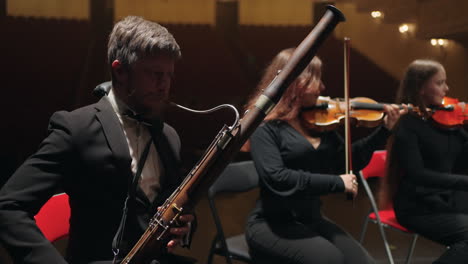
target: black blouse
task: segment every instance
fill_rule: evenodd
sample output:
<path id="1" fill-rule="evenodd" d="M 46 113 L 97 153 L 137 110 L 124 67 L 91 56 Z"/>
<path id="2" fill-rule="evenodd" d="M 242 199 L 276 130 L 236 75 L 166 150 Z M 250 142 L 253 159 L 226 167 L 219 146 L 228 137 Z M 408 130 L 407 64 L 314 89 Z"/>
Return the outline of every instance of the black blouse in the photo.
<path id="1" fill-rule="evenodd" d="M 395 208 L 398 213 L 410 213 L 416 211 L 430 211 L 434 209 L 451 208 L 455 206 L 453 196 L 454 190 L 461 190 L 468 191 L 468 175 L 466 175 L 468 167 L 468 136 L 464 128 L 448 129 L 439 128 L 433 124 L 431 120 L 425 120 L 412 115 L 405 115 L 401 120 L 395 132 L 395 148 L 397 160 L 401 168 L 402 177 L 395 200 Z"/>
<path id="2" fill-rule="evenodd" d="M 266 218 L 272 221 L 312 221 L 320 216 L 320 195 L 344 191 L 344 183 L 338 175 L 344 173 L 344 143 L 342 137 L 335 131 L 323 133 L 321 137 L 321 144 L 315 149 L 306 138 L 286 122 L 278 120 L 272 120 L 261 125 L 251 137 L 251 152 L 260 180 L 260 198 L 250 220 Z M 370 136 L 353 143 L 353 165 L 356 172 L 368 163 L 375 149 L 384 145 L 387 138 L 390 133 L 385 127 L 379 127 Z"/>

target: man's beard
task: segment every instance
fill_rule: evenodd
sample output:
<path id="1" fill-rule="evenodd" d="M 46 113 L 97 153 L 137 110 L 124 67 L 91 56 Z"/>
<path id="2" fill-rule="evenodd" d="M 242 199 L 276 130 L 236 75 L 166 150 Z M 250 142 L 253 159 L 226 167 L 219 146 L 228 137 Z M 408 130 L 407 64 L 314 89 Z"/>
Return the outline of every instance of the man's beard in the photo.
<path id="1" fill-rule="evenodd" d="M 167 108 L 169 104 L 167 100 L 163 100 L 158 102 L 153 105 L 149 106 L 147 105 L 143 105 L 137 109 L 134 110 L 145 119 L 149 120 L 158 119 L 163 119 L 164 113 Z"/>

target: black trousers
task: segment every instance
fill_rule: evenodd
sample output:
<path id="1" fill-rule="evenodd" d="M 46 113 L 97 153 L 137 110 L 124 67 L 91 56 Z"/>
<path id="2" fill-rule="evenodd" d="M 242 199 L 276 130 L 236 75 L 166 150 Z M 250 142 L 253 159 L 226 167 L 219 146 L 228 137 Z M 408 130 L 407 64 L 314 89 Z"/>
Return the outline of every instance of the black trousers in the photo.
<path id="1" fill-rule="evenodd" d="M 374 261 L 360 244 L 338 226 L 327 219 L 322 219 L 307 224 L 295 222 L 280 225 L 276 224 L 273 225 L 266 222 L 257 220 L 248 224 L 246 233 L 246 237 L 254 263 L 263 264 L 263 263 L 320 264 L 359 264 L 374 263 Z"/>
<path id="2" fill-rule="evenodd" d="M 438 259 L 433 264 L 443 264 L 464 264 L 468 263 L 468 214 L 449 209 L 444 209 L 442 212 L 420 213 L 414 211 L 410 213 L 401 214 L 397 214 L 397 218 L 400 223 L 407 228 L 433 241 L 449 247 L 449 249 Z"/>

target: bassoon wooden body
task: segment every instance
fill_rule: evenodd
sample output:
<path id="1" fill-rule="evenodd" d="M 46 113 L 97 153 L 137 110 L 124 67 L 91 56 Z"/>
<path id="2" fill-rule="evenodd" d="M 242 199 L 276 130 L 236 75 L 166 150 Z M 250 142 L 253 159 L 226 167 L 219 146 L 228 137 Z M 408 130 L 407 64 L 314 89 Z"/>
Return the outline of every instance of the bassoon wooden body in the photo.
<path id="1" fill-rule="evenodd" d="M 340 21 L 344 21 L 345 17 L 339 10 L 332 6 L 328 6 L 325 14 L 313 29 L 295 50 L 291 57 L 285 66 L 259 97 L 255 106 L 248 110 L 240 121 L 231 127 L 224 126 L 210 145 L 203 156 L 185 178 L 181 184 L 166 201 L 150 221 L 149 226 L 142 236 L 122 261 L 122 264 L 146 264 L 152 259 L 157 259 L 165 249 L 169 233 L 169 228 L 175 225 L 178 217 L 186 211 L 193 209 L 199 200 L 206 194 L 209 187 L 220 174 L 250 136 L 280 99 L 283 93 L 290 85 L 303 71 L 315 55 L 319 47 Z"/>

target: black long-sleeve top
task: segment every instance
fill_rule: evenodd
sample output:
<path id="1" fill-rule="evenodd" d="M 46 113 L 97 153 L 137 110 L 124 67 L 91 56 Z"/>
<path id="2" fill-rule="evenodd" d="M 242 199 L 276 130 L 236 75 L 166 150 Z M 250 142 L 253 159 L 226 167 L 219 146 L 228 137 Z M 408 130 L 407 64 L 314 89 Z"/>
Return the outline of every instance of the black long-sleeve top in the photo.
<path id="1" fill-rule="evenodd" d="M 255 209 L 251 215 L 250 221 L 261 218 L 266 218 L 270 221 L 312 221 L 320 217 L 320 201 L 319 196 L 331 193 L 344 192 L 344 184 L 338 174 L 344 174 L 344 143 L 342 137 L 335 131 L 325 133 L 321 135 L 321 142 L 316 150 L 306 138 L 286 122 L 278 120 L 273 120 L 265 123 L 257 129 L 251 138 L 251 154 L 260 178 L 260 198 Z M 390 133 L 386 128 L 380 127 L 369 136 L 354 143 L 353 148 L 353 166 L 356 171 L 364 167 L 370 159 L 374 150 L 379 146 L 383 146 Z"/>
<path id="2" fill-rule="evenodd" d="M 454 190 L 461 190 L 468 191 L 468 177 L 467 173 L 468 165 L 468 135 L 463 128 L 447 129 L 438 127 L 430 120 L 425 120 L 409 114 L 402 117 L 395 133 L 395 144 L 394 149 L 402 175 L 394 203 L 397 214 L 411 213 L 417 211 L 431 211 L 444 208 L 455 208 L 455 202 L 453 194 Z"/>

